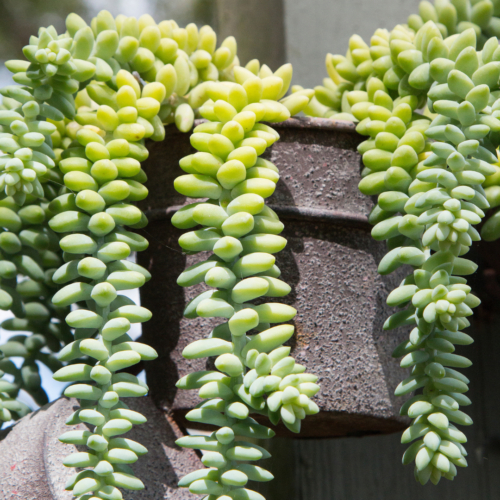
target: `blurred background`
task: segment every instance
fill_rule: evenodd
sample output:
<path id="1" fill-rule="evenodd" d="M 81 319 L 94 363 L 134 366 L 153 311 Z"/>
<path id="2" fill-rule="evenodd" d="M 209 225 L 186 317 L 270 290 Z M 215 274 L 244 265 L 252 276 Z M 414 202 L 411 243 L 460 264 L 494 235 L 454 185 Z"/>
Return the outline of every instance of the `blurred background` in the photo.
<path id="1" fill-rule="evenodd" d="M 58 31 L 64 30 L 64 19 L 71 12 L 76 12 L 88 21 L 101 9 L 108 9 L 113 15 L 122 14 L 137 17 L 145 13 L 151 14 L 158 22 L 165 19 L 174 19 L 182 26 L 194 21 L 197 25 L 210 24 L 222 37 L 233 35 L 237 38 L 242 64 L 256 57 L 274 69 L 285 62 L 291 62 L 295 69 L 294 82 L 306 86 L 318 85 L 325 75 L 324 60 L 326 52 L 345 53 L 349 36 L 356 33 L 368 40 L 377 28 L 392 29 L 396 24 L 405 22 L 409 14 L 417 11 L 418 0 L 369 1 L 365 0 L 127 0 L 0 0 L 0 60 L 6 60 L 20 55 L 31 34 L 35 34 L 40 26 L 54 25 Z M 4 72 L 1 76 L 3 82 L 8 76 Z"/>
<path id="2" fill-rule="evenodd" d="M 452 483 L 444 481 L 435 487 L 420 488 L 414 483 L 412 467 L 402 468 L 400 460 L 403 451 L 399 435 L 319 440 L 273 439 L 270 450 L 274 457 L 268 465 L 279 479 L 264 486 L 268 500 L 397 500 L 492 500 L 500 497 L 500 446 L 499 402 L 500 381 L 498 363 L 500 315 L 498 309 L 500 298 L 498 251 L 500 246 L 482 244 L 476 248 L 474 258 L 482 264 L 472 286 L 483 302 L 470 329 L 477 341 L 466 352 L 475 363 L 471 375 L 474 404 L 470 410 L 476 424 L 468 430 L 469 469 L 461 470 L 459 479 Z M 0 0 L 0 62 L 22 56 L 21 49 L 40 26 L 54 25 L 58 31 L 64 31 L 64 18 L 71 12 L 76 12 L 88 21 L 101 9 L 136 17 L 148 12 L 157 20 L 174 19 L 182 26 L 194 21 L 197 25 L 210 24 L 222 38 L 233 34 L 238 42 L 238 54 L 243 64 L 256 57 L 274 69 L 287 61 L 294 65 L 293 83 L 311 87 L 319 84 L 326 75 L 324 60 L 327 52 L 345 53 L 350 35 L 357 33 L 367 41 L 377 28 L 392 29 L 396 24 L 406 22 L 408 15 L 419 10 L 417 0 L 241 0 Z M 51 401 L 59 396 L 62 385 L 52 381 L 50 372 L 42 368 L 44 383 Z M 10 84 L 9 74 L 0 63 L 0 86 Z M 0 330 L 0 343 L 7 341 L 8 333 Z M 133 337 L 141 336 L 138 328 Z"/>

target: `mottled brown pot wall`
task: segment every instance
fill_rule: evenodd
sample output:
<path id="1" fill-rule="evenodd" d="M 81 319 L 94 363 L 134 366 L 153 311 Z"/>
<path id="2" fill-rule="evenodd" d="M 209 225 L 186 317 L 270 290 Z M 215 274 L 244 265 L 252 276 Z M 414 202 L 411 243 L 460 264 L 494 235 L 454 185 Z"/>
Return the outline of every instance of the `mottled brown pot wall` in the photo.
<path id="1" fill-rule="evenodd" d="M 62 443 L 56 438 L 69 430 L 88 430 L 84 424 L 69 426 L 65 425 L 65 421 L 69 415 L 79 407 L 77 402 L 63 397 L 26 416 L 12 427 L 0 433 L 0 500 L 70 500 L 74 497 L 71 492 L 65 490 L 66 481 L 75 473 L 75 469 L 64 467 L 62 463 L 66 455 L 87 449 Z M 132 500 L 192 500 L 196 498 L 185 489 L 179 488 L 177 484 L 181 477 L 204 466 L 194 451 L 178 447 L 174 442 L 183 435 L 175 422 L 157 409 L 149 397 L 124 399 L 130 408 L 143 414 L 149 422 L 136 427 L 125 436 L 141 443 L 148 448 L 148 454 L 141 458 L 132 466 L 135 473 L 144 483 L 145 489 L 141 491 L 129 491 L 125 498 Z"/>
<path id="2" fill-rule="evenodd" d="M 398 414 L 400 403 L 393 396 L 394 388 L 405 375 L 390 355 L 393 349 L 403 338 L 405 332 L 383 332 L 382 323 L 391 312 L 384 302 L 388 292 L 398 284 L 402 275 L 382 277 L 377 274 L 377 265 L 385 252 L 384 244 L 372 241 L 367 217 L 374 201 L 362 195 L 357 188 L 360 176 L 360 156 L 355 150 L 361 139 L 351 124 L 317 119 L 292 119 L 276 127 L 282 138 L 265 155 L 279 167 L 281 178 L 275 193 L 267 202 L 277 211 L 285 225 L 284 235 L 289 244 L 277 257 L 277 264 L 293 291 L 284 301 L 299 310 L 295 320 L 296 334 L 292 342 L 294 356 L 312 372 L 318 375 L 322 388 L 316 399 L 322 412 L 303 421 L 302 437 L 328 437 L 392 432 L 403 428 L 404 422 Z M 153 311 L 153 319 L 143 325 L 143 338 L 159 352 L 158 360 L 146 364 L 148 383 L 156 404 L 183 422 L 183 415 L 199 401 L 195 391 L 180 391 L 175 388 L 175 382 L 187 373 L 206 368 L 206 360 L 184 360 L 180 354 L 187 344 L 208 335 L 212 327 L 220 321 L 206 319 L 186 320 L 181 315 L 186 303 L 202 290 L 204 285 L 183 289 L 175 283 L 181 270 L 206 257 L 206 255 L 185 256 L 176 242 L 181 233 L 171 225 L 170 218 L 177 207 L 193 202 L 173 190 L 173 180 L 183 172 L 178 166 L 179 159 L 193 152 L 188 136 L 168 127 L 165 142 L 149 145 L 151 154 L 145 165 L 150 193 L 142 208 L 147 212 L 150 222 L 144 233 L 151 243 L 149 249 L 139 255 L 139 261 L 152 272 L 153 278 L 141 291 L 141 303 Z M 280 427 L 279 433 L 287 435 L 286 429 Z"/>

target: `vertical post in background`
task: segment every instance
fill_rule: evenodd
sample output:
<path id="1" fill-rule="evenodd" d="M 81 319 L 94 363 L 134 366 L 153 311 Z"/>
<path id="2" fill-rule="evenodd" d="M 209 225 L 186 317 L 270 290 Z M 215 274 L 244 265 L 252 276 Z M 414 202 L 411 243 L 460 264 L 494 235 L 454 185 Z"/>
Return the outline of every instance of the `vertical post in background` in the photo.
<path id="1" fill-rule="evenodd" d="M 284 25 L 284 0 L 216 0 L 217 33 L 221 40 L 228 36 L 235 36 L 238 43 L 238 56 L 242 65 L 246 64 L 249 60 L 257 58 L 260 62 L 268 65 L 273 71 L 286 62 L 285 30 Z"/>

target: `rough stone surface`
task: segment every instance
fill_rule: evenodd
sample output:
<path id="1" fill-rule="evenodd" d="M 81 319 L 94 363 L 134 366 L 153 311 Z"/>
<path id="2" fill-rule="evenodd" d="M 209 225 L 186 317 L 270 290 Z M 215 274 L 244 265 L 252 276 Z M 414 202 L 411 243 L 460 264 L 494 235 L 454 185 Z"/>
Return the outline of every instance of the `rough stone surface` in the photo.
<path id="1" fill-rule="evenodd" d="M 65 468 L 61 463 L 68 454 L 79 450 L 74 446 L 60 443 L 56 437 L 70 430 L 85 429 L 84 425 L 66 426 L 65 420 L 79 404 L 75 401 L 62 398 L 19 420 L 15 426 L 4 432 L 6 436 L 0 443 L 0 500 L 69 500 L 73 498 L 72 493 L 64 489 L 65 482 L 74 474 L 74 469 Z M 139 442 L 148 448 L 148 453 L 131 467 L 146 485 L 144 491 L 128 492 L 126 498 L 132 500 L 187 500 L 197 498 L 185 489 L 178 488 L 177 483 L 182 476 L 203 466 L 195 452 L 177 446 L 174 441 L 183 435 L 177 425 L 162 412 L 157 409 L 149 397 L 126 400 L 130 408 L 143 414 L 149 419 L 147 423 L 133 428 L 126 436 Z"/>
<path id="2" fill-rule="evenodd" d="M 371 239 L 367 217 L 374 201 L 358 192 L 360 157 L 355 148 L 361 139 L 350 124 L 318 119 L 292 119 L 276 127 L 282 139 L 265 153 L 280 169 L 281 177 L 276 192 L 267 202 L 279 213 L 285 225 L 284 235 L 289 239 L 286 249 L 277 255 L 277 264 L 293 291 L 284 301 L 294 306 L 299 312 L 295 320 L 296 334 L 292 341 L 294 357 L 319 377 L 322 388 L 316 399 L 322 413 L 303 421 L 301 437 L 325 437 L 393 432 L 402 428 L 405 421 L 397 414 L 400 403 L 393 396 L 394 388 L 405 375 L 390 354 L 406 333 L 402 331 L 383 332 L 382 323 L 391 312 L 385 304 L 386 295 L 402 280 L 403 272 L 387 277 L 377 275 L 377 266 L 385 251 L 384 245 Z M 139 261 L 153 273 L 153 279 L 141 289 L 141 303 L 154 312 L 153 319 L 143 325 L 143 338 L 159 352 L 158 360 L 146 364 L 148 383 L 156 404 L 179 419 L 199 401 L 195 391 L 178 391 L 174 384 L 183 375 L 206 367 L 206 360 L 186 360 L 180 355 L 187 344 L 208 335 L 217 320 L 198 318 L 190 321 L 181 316 L 187 302 L 204 289 L 204 284 L 182 290 L 176 283 L 179 270 L 205 259 L 208 255 L 185 256 L 176 242 L 180 234 L 170 223 L 171 214 L 180 206 L 192 202 L 174 191 L 173 180 L 184 172 L 177 166 L 180 158 L 193 152 L 186 134 L 179 133 L 171 127 L 164 142 L 151 145 L 151 155 L 145 166 L 150 194 L 142 206 L 151 222 L 143 232 L 150 242 L 150 248 L 139 255 Z M 279 427 L 278 434 L 287 435 L 286 429 Z"/>
<path id="3" fill-rule="evenodd" d="M 64 485 L 73 472 L 62 465 L 62 460 L 76 447 L 56 441 L 56 436 L 70 430 L 77 430 L 81 426 L 66 426 L 64 422 L 67 416 L 71 414 L 73 405 L 70 401 L 64 399 L 43 407 L 38 411 L 28 415 L 22 419 L 12 428 L 8 429 L 8 434 L 0 443 L 0 498 L 5 499 L 39 500 L 52 499 L 68 500 L 72 498 L 71 493 L 64 490 Z"/>

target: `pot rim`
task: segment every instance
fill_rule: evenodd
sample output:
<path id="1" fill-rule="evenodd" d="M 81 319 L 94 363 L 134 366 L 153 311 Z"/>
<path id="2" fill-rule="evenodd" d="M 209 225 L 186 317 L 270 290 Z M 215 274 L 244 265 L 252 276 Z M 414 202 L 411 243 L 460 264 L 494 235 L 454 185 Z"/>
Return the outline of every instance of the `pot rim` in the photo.
<path id="1" fill-rule="evenodd" d="M 295 220 L 306 220 L 352 226 L 365 230 L 371 231 L 372 226 L 368 221 L 368 216 L 349 212 L 342 210 L 331 210 L 323 208 L 304 207 L 296 206 L 284 206 L 271 204 L 269 206 L 283 218 Z M 334 133 L 345 133 L 359 135 L 356 131 L 356 124 L 352 122 L 340 120 L 334 121 L 330 119 L 313 117 L 294 117 L 278 123 L 270 123 L 271 126 L 277 129 L 311 130 L 328 131 Z M 150 221 L 155 220 L 170 219 L 175 212 L 183 206 L 178 204 L 165 207 L 145 210 L 145 213 Z M 166 136 L 173 136 L 185 133 L 178 130 L 175 124 L 169 124 L 165 126 Z M 195 119 L 194 126 L 207 122 L 207 119 Z"/>
<path id="2" fill-rule="evenodd" d="M 305 129 L 322 130 L 353 134 L 358 135 L 356 131 L 356 123 L 342 120 L 335 120 L 324 118 L 300 116 L 302 117 L 292 117 L 282 122 L 272 123 L 268 124 L 274 128 Z M 184 132 L 179 131 L 175 125 L 173 123 L 165 125 L 166 134 L 170 135 L 178 133 L 184 134 Z M 196 119 L 194 122 L 194 126 L 207 122 L 207 119 Z M 192 128 L 191 130 L 186 133 L 192 133 Z"/>
<path id="3" fill-rule="evenodd" d="M 338 132 L 357 134 L 356 129 L 356 124 L 353 122 L 342 120 L 334 120 L 327 118 L 309 117 L 303 116 L 305 117 L 292 117 L 282 122 L 272 123 L 270 125 L 277 128 L 315 129 L 318 130 L 330 130 Z"/>

